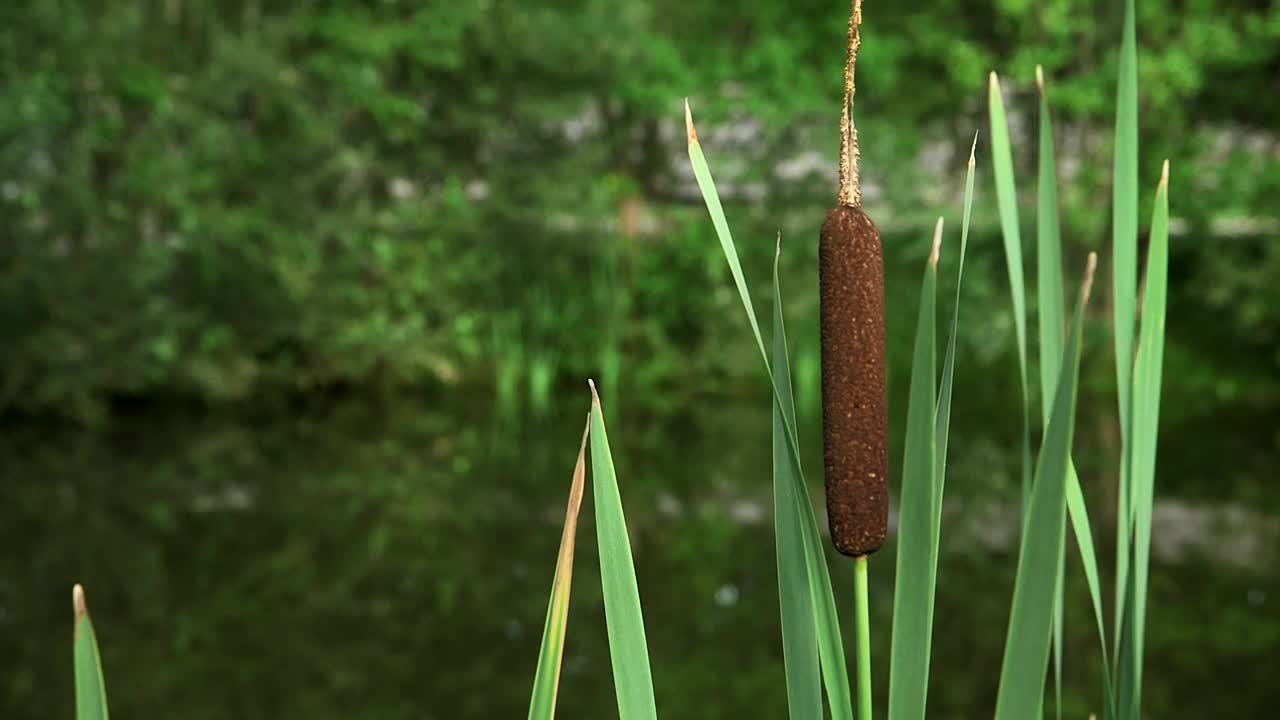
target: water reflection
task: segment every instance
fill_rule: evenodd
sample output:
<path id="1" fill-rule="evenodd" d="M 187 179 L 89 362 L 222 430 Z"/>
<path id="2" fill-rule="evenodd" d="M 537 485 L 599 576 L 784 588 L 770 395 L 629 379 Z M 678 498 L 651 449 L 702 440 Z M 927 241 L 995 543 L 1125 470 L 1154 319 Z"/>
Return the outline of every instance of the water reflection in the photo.
<path id="1" fill-rule="evenodd" d="M 489 400 L 467 394 L 423 404 L 345 404 L 290 419 L 175 416 L 122 421 L 104 436 L 20 426 L 4 432 L 0 532 L 7 551 L 0 558 L 0 716 L 17 720 L 72 716 L 69 587 L 84 581 L 99 628 L 112 703 L 119 717 L 247 718 L 500 718 L 525 714 L 568 484 L 588 396 L 553 403 L 550 416 L 492 415 Z M 610 427 L 635 551 L 660 708 L 666 718 L 785 717 L 771 526 L 767 403 L 760 399 L 692 398 L 675 412 L 647 409 L 641 397 L 627 397 Z M 1152 718 L 1261 717 L 1274 702 L 1269 659 L 1280 650 L 1280 573 L 1275 566 L 1277 489 L 1232 477 L 1222 483 L 1248 483 L 1253 492 L 1248 508 L 1197 496 L 1173 426 L 1162 449 L 1161 504 L 1153 569 L 1147 693 Z M 993 705 L 1015 562 L 1008 488 L 1012 459 L 999 450 L 1006 438 L 958 416 L 941 562 L 931 716 L 984 717 Z M 614 709 L 590 509 L 584 509 L 559 713 L 566 718 L 611 717 Z M 1069 585 L 1066 711 L 1082 718 L 1097 695 L 1096 643 L 1085 589 L 1077 571 Z M 876 681 L 884 698 L 894 546 L 872 559 L 874 655 L 882 662 Z M 852 598 L 852 567 L 832 557 L 837 593 Z M 1277 457 L 1272 435 L 1253 444 L 1265 457 Z M 802 437 L 816 438 L 812 418 L 802 422 Z M 812 442 L 806 467 L 819 468 Z M 1104 464 L 1085 456 L 1081 468 Z"/>

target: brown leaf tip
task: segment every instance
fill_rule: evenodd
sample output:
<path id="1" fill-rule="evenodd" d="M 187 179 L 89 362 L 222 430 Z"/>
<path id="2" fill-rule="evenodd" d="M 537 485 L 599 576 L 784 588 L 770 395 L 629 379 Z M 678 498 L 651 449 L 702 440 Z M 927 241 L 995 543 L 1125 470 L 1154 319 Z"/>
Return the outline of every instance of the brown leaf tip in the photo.
<path id="1" fill-rule="evenodd" d="M 943 218 L 939 217 L 936 223 L 932 248 L 929 261 L 934 268 L 936 268 L 940 258 L 940 250 L 942 241 L 944 222 Z"/>
<path id="2" fill-rule="evenodd" d="M 992 94 L 1000 93 L 1000 85 L 997 73 L 994 70 L 989 73 L 989 89 Z"/>
<path id="3" fill-rule="evenodd" d="M 588 378 L 588 382 L 592 396 L 593 404 L 599 407 L 600 403 L 600 400 L 594 381 L 590 378 Z"/>
<path id="4" fill-rule="evenodd" d="M 1083 302 L 1087 304 L 1090 296 L 1097 264 L 1097 252 L 1090 252 L 1088 257 L 1083 285 Z"/>
<path id="5" fill-rule="evenodd" d="M 75 584 L 73 588 L 73 604 L 75 615 L 77 619 L 88 614 L 84 590 L 81 584 Z"/>
<path id="6" fill-rule="evenodd" d="M 1168 159 L 1166 158 L 1163 163 L 1162 172 L 1160 182 L 1160 187 L 1167 190 L 1167 187 L 1169 179 L 1170 164 Z"/>
<path id="7" fill-rule="evenodd" d="M 971 150 L 968 162 L 968 167 L 971 171 L 975 167 L 976 163 L 975 156 L 976 158 L 976 145 L 978 141 L 980 131 L 975 131 L 973 142 L 972 140 Z"/>
<path id="8" fill-rule="evenodd" d="M 698 138 L 692 117 L 690 106 L 687 97 L 685 100 L 685 118 L 688 143 L 690 144 L 694 144 L 698 143 Z"/>
<path id="9" fill-rule="evenodd" d="M 1043 69 L 1041 65 L 1037 64 L 1035 70 L 1036 83 L 1040 93 L 1043 96 L 1045 92 L 1045 85 Z"/>

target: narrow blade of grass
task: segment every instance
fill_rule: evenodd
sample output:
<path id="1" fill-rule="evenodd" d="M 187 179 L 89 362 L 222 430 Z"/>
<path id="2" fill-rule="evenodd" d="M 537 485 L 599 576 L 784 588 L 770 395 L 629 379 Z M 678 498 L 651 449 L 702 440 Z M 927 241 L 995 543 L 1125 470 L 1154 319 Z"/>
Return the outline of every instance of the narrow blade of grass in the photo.
<path id="1" fill-rule="evenodd" d="M 991 72 L 989 86 L 989 109 L 993 163 L 998 207 L 1010 285 L 1018 353 L 1022 407 L 1022 510 L 1025 517 L 1031 482 L 1031 458 L 1027 359 L 1025 286 L 1015 180 L 1007 119 L 997 73 Z"/>
<path id="2" fill-rule="evenodd" d="M 737 287 L 743 307 L 753 331 L 772 390 L 775 408 L 783 422 L 786 437 L 787 455 L 793 466 L 796 498 L 804 501 L 794 503 L 795 510 L 803 517 L 798 522 L 801 532 L 814 615 L 822 674 L 832 718 L 836 720 L 852 720 L 853 714 L 847 667 L 833 590 L 815 515 L 811 504 L 807 500 L 808 492 L 800 462 L 800 453 L 791 404 L 787 402 L 771 367 L 736 250 L 711 173 L 697 137 L 689 108 L 686 102 L 686 122 L 691 165 Z"/>
<path id="3" fill-rule="evenodd" d="M 1054 596 L 1057 561 L 1063 542 L 1066 513 L 1066 481 L 1074 429 L 1082 320 L 1097 259 L 1092 255 L 1077 305 L 1037 469 L 1020 548 L 1017 574 L 995 713 L 996 720 L 1024 720 L 1041 714 L 1054 610 Z"/>
<path id="4" fill-rule="evenodd" d="M 1043 421 L 1047 422 L 1061 363 L 1066 326 L 1062 277 L 1063 273 L 1056 171 L 1056 159 L 1052 122 L 1042 69 L 1037 65 L 1037 82 L 1040 92 L 1039 168 L 1037 227 L 1037 269 L 1039 310 L 1040 376 Z"/>
<path id="5" fill-rule="evenodd" d="M 589 414 L 573 472 L 571 486 L 550 600 L 539 655 L 530 705 L 529 720 L 551 720 L 555 713 L 570 598 L 577 523 L 585 486 L 586 452 L 591 419 Z"/>
<path id="6" fill-rule="evenodd" d="M 935 414 L 935 462 L 933 480 L 930 554 L 932 559 L 927 587 L 929 602 L 928 622 L 923 629 L 925 633 L 925 655 L 923 663 L 923 679 L 918 706 L 905 699 L 912 712 L 909 716 L 923 718 L 927 705 L 929 659 L 931 655 L 932 617 L 937 585 L 937 573 L 940 550 L 942 508 L 945 491 L 945 478 L 954 378 L 954 365 L 961 293 L 973 199 L 977 135 L 975 135 L 968 163 L 964 199 L 960 251 L 958 263 L 956 293 L 950 333 L 944 359 L 942 377 Z M 935 258 L 939 251 L 940 237 L 935 237 Z M 937 229 L 941 230 L 941 218 Z"/>
<path id="7" fill-rule="evenodd" d="M 76 696 L 76 720 L 108 720 L 108 707 L 98 646 L 93 625 L 88 612 L 83 589 L 79 584 L 73 588 L 74 626 L 73 652 Z"/>
<path id="8" fill-rule="evenodd" d="M 933 524 L 937 502 L 934 478 L 937 468 L 936 445 L 936 301 L 937 251 L 943 225 L 940 219 L 935 233 L 934 250 L 926 264 L 921 290 L 913 354 L 899 511 L 899 530 L 892 630 L 888 717 L 898 720 L 916 720 L 925 718 L 934 595 L 932 586 L 937 553 Z"/>
<path id="9" fill-rule="evenodd" d="M 959 316 L 960 300 L 972 207 L 976 161 L 975 157 L 977 140 L 976 133 L 968 163 L 964 197 L 960 251 L 958 263 L 956 293 L 950 333 L 944 359 L 942 379 L 938 399 L 936 425 L 937 447 L 936 469 L 935 474 L 938 502 L 934 517 L 935 544 L 940 543 L 941 502 L 945 485 L 945 473 L 948 444 L 954 372 L 954 364 Z"/>
<path id="10" fill-rule="evenodd" d="M 620 720 L 656 720 L 657 714 L 642 611 L 628 534 L 601 405 L 593 383 L 591 387 L 593 398 L 591 413 L 590 440 L 594 498 L 602 586 L 611 659 Z"/>
<path id="11" fill-rule="evenodd" d="M 1133 466 L 1135 539 L 1132 622 L 1133 650 L 1131 717 L 1141 718 L 1142 671 L 1152 519 L 1165 334 L 1167 295 L 1169 202 L 1168 197 L 1168 164 L 1166 160 L 1156 194 L 1151 225 L 1149 250 L 1141 315 L 1141 326 L 1134 377 L 1133 434 Z"/>
<path id="12" fill-rule="evenodd" d="M 796 494 L 802 487 L 788 453 L 786 423 L 795 424 L 793 396 L 778 269 L 780 241 L 775 256 L 773 279 L 774 297 L 773 320 L 773 365 L 778 386 L 784 395 L 782 402 L 773 404 L 772 423 L 775 537 L 782 633 L 789 712 L 793 720 L 821 720 L 823 714 L 820 673 L 813 600 L 806 564 L 803 531 L 804 516 L 797 503 L 809 503 L 808 496 Z"/>
<path id="13" fill-rule="evenodd" d="M 1104 614 L 1101 597 L 1101 584 L 1097 558 L 1093 542 L 1091 525 L 1080 482 L 1073 463 L 1068 465 L 1067 489 L 1067 505 L 1070 522 L 1081 558 L 1092 603 L 1098 637 L 1103 670 L 1102 677 L 1104 696 L 1103 719 L 1108 720 L 1115 717 L 1115 705 L 1104 621 Z"/>
<path id="14" fill-rule="evenodd" d="M 1121 650 L 1129 592 L 1129 568 L 1132 549 L 1131 415 L 1136 305 L 1138 212 L 1138 163 L 1139 159 L 1136 28 L 1134 0 L 1126 0 L 1124 22 L 1118 69 L 1113 177 L 1113 312 L 1118 404 L 1121 433 L 1122 456 L 1117 497 L 1115 648 L 1117 671 L 1124 675 L 1129 672 Z M 1127 696 L 1127 683 L 1121 683 L 1119 690 L 1122 699 Z"/>
<path id="15" fill-rule="evenodd" d="M 1056 171 L 1056 156 L 1052 122 L 1043 70 L 1037 65 L 1037 84 L 1040 94 L 1040 119 L 1038 203 L 1037 224 L 1038 249 L 1037 262 L 1039 302 L 1040 376 L 1042 423 L 1048 425 L 1055 380 L 1060 373 L 1066 325 L 1062 279 L 1063 273 Z M 1073 463 L 1068 466 L 1067 491 L 1068 514 L 1082 562 L 1091 599 L 1100 643 L 1105 703 L 1104 718 L 1111 718 L 1114 712 L 1098 563 L 1092 537 L 1092 530 L 1079 479 Z M 1055 601 L 1054 647 L 1056 712 L 1061 718 L 1064 572 L 1065 546 L 1064 542 Z"/>
<path id="16" fill-rule="evenodd" d="M 1036 81 L 1040 96 L 1039 161 L 1037 225 L 1037 266 L 1040 352 L 1039 353 L 1042 424 L 1047 426 L 1055 380 L 1059 374 L 1065 325 L 1063 302 L 1062 265 L 1054 140 L 1051 117 L 1042 67 L 1036 66 Z M 1062 718 L 1062 649 L 1064 630 L 1063 616 L 1065 541 L 1058 559 L 1053 630 L 1053 669 L 1056 718 Z"/>
<path id="17" fill-rule="evenodd" d="M 768 366 L 768 358 L 763 339 L 733 239 L 724 213 L 722 204 L 696 134 L 689 105 L 686 101 L 685 107 L 689 154 L 695 177 L 708 210 L 742 303 L 762 357 Z M 777 390 L 775 381 L 775 395 Z"/>

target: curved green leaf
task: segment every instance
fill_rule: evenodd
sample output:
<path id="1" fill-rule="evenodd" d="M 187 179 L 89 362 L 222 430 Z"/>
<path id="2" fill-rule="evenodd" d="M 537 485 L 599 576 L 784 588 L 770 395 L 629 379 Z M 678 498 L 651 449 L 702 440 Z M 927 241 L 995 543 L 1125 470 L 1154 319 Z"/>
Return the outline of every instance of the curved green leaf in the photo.
<path id="1" fill-rule="evenodd" d="M 792 527 L 799 526 L 806 562 L 806 571 L 810 588 L 822 675 L 832 716 L 836 720 L 852 720 L 853 714 L 847 667 L 833 590 L 815 515 L 811 504 L 806 500 L 793 503 L 793 508 L 801 517 Z M 696 133 L 689 108 L 686 102 L 686 121 L 689 154 L 692 168 L 738 290 L 741 301 L 753 331 L 773 393 L 774 405 L 785 431 L 787 458 L 792 465 L 796 499 L 807 499 L 808 493 L 800 461 L 800 453 L 789 394 L 783 392 L 771 367 L 733 241 L 714 182 Z"/>

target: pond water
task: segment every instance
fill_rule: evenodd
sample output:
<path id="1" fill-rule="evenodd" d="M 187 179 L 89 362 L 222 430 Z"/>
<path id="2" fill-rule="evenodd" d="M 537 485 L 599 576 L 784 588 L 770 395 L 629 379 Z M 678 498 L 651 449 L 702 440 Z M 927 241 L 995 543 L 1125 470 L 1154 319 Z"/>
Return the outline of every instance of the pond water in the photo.
<path id="1" fill-rule="evenodd" d="M 99 632 L 110 698 L 116 717 L 258 718 L 504 718 L 525 716 L 572 466 L 589 397 L 584 386 L 563 389 L 545 414 L 499 413 L 491 396 L 475 391 L 420 401 L 350 401 L 263 417 L 144 413 L 94 434 L 27 426 L 3 432 L 0 519 L 0 716 L 12 720 L 72 717 L 71 584 L 83 581 Z M 665 718 L 786 717 L 771 518 L 768 396 L 752 392 L 689 398 L 658 408 L 638 394 L 612 405 L 606 388 L 605 401 L 637 566 L 660 711 Z M 1146 715 L 1161 718 L 1264 717 L 1275 708 L 1274 661 L 1280 654 L 1279 487 L 1264 472 L 1280 455 L 1274 424 L 1245 410 L 1206 427 L 1193 421 L 1164 429 L 1148 634 Z M 994 701 L 1016 558 L 1016 468 L 1004 433 L 963 409 L 979 393 L 959 388 L 939 582 L 930 716 L 989 717 Z M 568 719 L 615 716 L 589 500 L 581 524 L 559 713 Z M 1100 697 L 1098 646 L 1079 563 L 1070 559 L 1064 707 L 1069 717 L 1085 717 Z M 893 541 L 871 561 L 876 686 L 881 709 L 885 699 L 894 550 Z M 1107 533 L 1106 451 L 1085 431 L 1077 457 L 1105 559 L 1112 557 Z M 852 628 L 852 565 L 830 557 L 847 639 Z M 809 469 L 819 467 L 811 406 L 800 423 Z M 1204 432 L 1218 432 L 1231 465 L 1204 457 Z"/>

